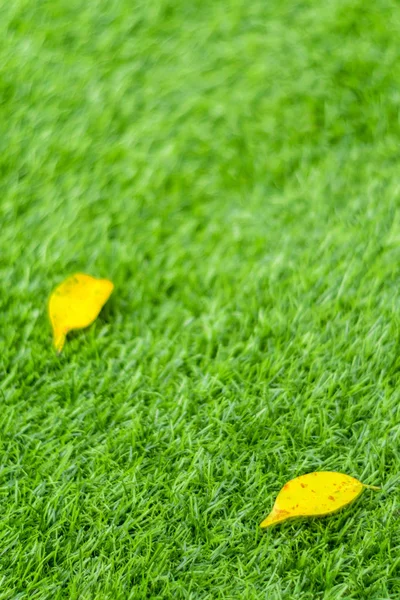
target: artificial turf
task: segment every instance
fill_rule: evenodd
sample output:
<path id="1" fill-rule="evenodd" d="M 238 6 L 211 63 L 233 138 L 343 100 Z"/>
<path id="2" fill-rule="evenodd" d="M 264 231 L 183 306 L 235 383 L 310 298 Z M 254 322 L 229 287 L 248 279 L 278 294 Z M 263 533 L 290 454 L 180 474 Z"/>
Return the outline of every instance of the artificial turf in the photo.
<path id="1" fill-rule="evenodd" d="M 400 385 L 400 163 L 400 4 L 392 0 L 312 0 L 152 1 L 4 0 L 0 3 L 0 354 L 0 511 L 0 600 L 122 599 L 247 600 L 396 600 L 400 598 Z M 383 488 L 381 492 L 366 491 L 354 506 L 335 516 L 260 532 L 259 527 L 281 486 L 294 476 L 319 469 L 337 470 Z M 94 326 L 70 336 L 60 358 L 52 349 L 46 305 L 51 289 L 67 276 L 78 271 L 112 279 L 116 289 Z"/>

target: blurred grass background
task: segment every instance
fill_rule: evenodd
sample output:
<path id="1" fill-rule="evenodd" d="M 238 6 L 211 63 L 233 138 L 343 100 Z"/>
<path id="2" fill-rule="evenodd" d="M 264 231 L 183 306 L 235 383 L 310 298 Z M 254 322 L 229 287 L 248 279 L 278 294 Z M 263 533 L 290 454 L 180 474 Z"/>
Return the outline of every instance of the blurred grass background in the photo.
<path id="1" fill-rule="evenodd" d="M 272 1 L 213 2 L 100 0 L 87 4 L 73 0 L 0 2 L 0 262 L 2 289 L 0 300 L 0 504 L 0 599 L 205 599 L 393 600 L 400 598 L 399 297 L 400 4 L 392 0 Z M 285 480 L 318 469 L 339 470 L 384 488 L 379 494 L 366 491 L 356 506 L 332 518 L 283 527 L 263 534 L 257 529 Z M 114 280 L 116 290 L 96 323 L 87 330 L 70 335 L 61 358 L 54 355 L 45 307 L 50 291 L 67 275 L 79 271 Z"/>

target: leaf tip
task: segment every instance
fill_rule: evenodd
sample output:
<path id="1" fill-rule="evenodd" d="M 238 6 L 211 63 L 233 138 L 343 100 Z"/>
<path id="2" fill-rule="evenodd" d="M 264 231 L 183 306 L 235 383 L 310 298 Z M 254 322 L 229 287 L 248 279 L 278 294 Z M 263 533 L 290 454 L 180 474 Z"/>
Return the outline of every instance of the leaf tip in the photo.
<path id="1" fill-rule="evenodd" d="M 273 510 L 260 524 L 260 528 L 265 529 L 272 526 L 282 522 L 288 519 L 290 515 L 288 511 L 284 510 Z"/>
<path id="2" fill-rule="evenodd" d="M 57 355 L 60 355 L 64 346 L 66 338 L 66 334 L 65 332 L 61 332 L 56 334 L 54 334 L 54 338 L 53 345 L 56 351 Z"/>
<path id="3" fill-rule="evenodd" d="M 263 529 L 265 529 L 272 525 L 272 519 L 269 517 L 265 518 L 260 524 L 260 528 Z"/>

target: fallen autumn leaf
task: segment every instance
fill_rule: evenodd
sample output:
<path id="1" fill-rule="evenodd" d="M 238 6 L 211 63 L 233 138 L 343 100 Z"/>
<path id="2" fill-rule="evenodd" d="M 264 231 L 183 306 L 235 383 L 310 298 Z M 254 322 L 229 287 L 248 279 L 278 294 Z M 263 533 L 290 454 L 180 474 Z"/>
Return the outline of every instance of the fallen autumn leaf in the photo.
<path id="1" fill-rule="evenodd" d="M 100 311 L 112 293 L 114 286 L 111 281 L 104 279 L 97 279 L 88 275 L 78 273 L 68 278 L 57 287 L 52 293 L 49 300 L 49 315 L 53 330 L 53 344 L 58 353 L 60 353 L 64 345 L 67 333 L 73 329 L 85 328 L 91 324 L 97 317 Z"/>
<path id="2" fill-rule="evenodd" d="M 365 485 L 353 477 L 336 472 L 314 472 L 297 477 L 285 484 L 279 493 L 270 514 L 260 525 L 261 528 L 266 528 L 293 518 L 329 515 L 350 504 L 361 494 L 364 488 L 380 489 L 374 486 Z"/>

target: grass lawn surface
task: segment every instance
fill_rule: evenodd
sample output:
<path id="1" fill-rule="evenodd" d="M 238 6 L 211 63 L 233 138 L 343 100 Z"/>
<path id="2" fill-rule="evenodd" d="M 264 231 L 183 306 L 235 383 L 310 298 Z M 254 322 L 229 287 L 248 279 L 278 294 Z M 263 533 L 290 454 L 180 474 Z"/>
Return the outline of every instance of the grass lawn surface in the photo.
<path id="1" fill-rule="evenodd" d="M 357 600 L 400 600 L 400 182 L 400 4 L 392 0 L 295 0 L 156 0 L 152 2 L 120 0 L 2 0 L 0 8 L 0 600 Z M 381 493 L 366 490 L 354 506 L 330 518 L 290 524 L 261 533 L 259 526 L 286 480 L 314 470 L 337 470 L 382 488 Z M 92 327 L 69 336 L 60 358 L 53 352 L 46 305 L 51 289 L 75 271 L 112 279 L 116 290 Z"/>

